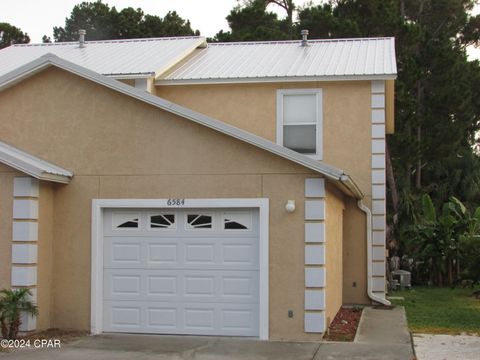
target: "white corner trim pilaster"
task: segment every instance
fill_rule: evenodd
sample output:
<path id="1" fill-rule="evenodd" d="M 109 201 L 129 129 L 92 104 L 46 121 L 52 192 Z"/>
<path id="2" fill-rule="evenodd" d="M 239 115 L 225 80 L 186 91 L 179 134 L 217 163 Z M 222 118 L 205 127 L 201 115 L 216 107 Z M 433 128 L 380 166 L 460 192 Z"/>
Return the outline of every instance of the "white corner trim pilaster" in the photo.
<path id="1" fill-rule="evenodd" d="M 304 331 L 308 333 L 324 333 L 326 330 L 325 306 L 326 302 L 326 237 L 325 233 L 326 209 L 326 201 L 325 180 L 322 178 L 305 178 L 305 255 L 304 259 L 305 269 L 304 313 Z"/>
<path id="2" fill-rule="evenodd" d="M 261 340 L 269 340 L 269 198 L 256 198 L 230 199 L 186 199 L 183 206 L 167 205 L 168 199 L 92 199 L 92 231 L 91 238 L 92 242 L 91 255 L 91 334 L 99 334 L 103 332 L 103 234 L 104 209 L 137 208 L 253 208 L 259 209 L 259 273 L 259 336 Z"/>
<path id="3" fill-rule="evenodd" d="M 371 255 L 372 263 L 367 265 L 371 268 L 372 280 L 372 291 L 381 298 L 385 298 L 385 246 L 386 224 L 386 185 L 385 162 L 386 151 L 385 118 L 385 80 L 373 80 L 371 83 L 371 128 L 372 150 L 371 166 L 372 172 L 372 231 L 372 242 Z"/>
<path id="4" fill-rule="evenodd" d="M 38 240 L 38 208 L 39 186 L 39 180 L 32 177 L 15 177 L 13 187 L 12 249 L 11 260 L 11 288 L 22 288 L 26 287 L 30 289 L 32 293 L 32 300 L 36 303 L 37 283 L 37 253 L 38 247 L 35 242 Z M 20 327 L 20 331 L 32 331 L 36 329 L 36 318 L 22 313 L 22 323 Z"/>

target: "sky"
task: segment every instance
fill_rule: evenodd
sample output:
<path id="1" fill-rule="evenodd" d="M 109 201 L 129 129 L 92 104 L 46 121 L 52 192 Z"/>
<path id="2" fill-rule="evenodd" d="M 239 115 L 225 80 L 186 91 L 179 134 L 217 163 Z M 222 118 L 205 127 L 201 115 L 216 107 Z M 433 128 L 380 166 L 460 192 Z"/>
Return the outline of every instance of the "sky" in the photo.
<path id="1" fill-rule="evenodd" d="M 118 11 L 126 7 L 141 8 L 147 14 L 163 17 L 168 11 L 175 10 L 182 18 L 190 20 L 192 28 L 200 31 L 203 36 L 213 37 L 220 29 L 229 30 L 228 24 L 225 18 L 238 3 L 236 0 L 138 0 L 134 1 L 126 0 L 102 0 L 111 7 L 115 6 Z M 65 26 L 65 20 L 70 14 L 73 7 L 85 0 L 0 0 L 0 22 L 7 22 L 19 28 L 30 36 L 32 43 L 41 42 L 43 34 L 49 36 L 53 39 L 53 26 Z M 296 5 L 301 6 L 309 1 L 303 0 L 297 0 Z M 277 7 L 270 5 L 269 10 L 274 11 Z M 313 4 L 319 4 L 322 0 L 314 0 Z M 278 13 L 283 15 L 282 11 L 277 11 Z"/>
<path id="2" fill-rule="evenodd" d="M 115 6 L 118 11 L 126 7 L 141 8 L 146 14 L 157 15 L 163 17 L 169 10 L 175 10 L 183 19 L 189 19 L 194 30 L 200 30 L 202 35 L 212 37 L 220 30 L 229 30 L 228 24 L 225 18 L 230 12 L 232 8 L 239 3 L 235 0 L 138 0 L 134 1 L 126 0 L 104 0 L 110 7 Z M 84 0 L 0 0 L 0 22 L 6 22 L 18 27 L 29 35 L 32 43 L 41 42 L 42 36 L 46 35 L 53 39 L 53 26 L 64 26 L 65 20 L 70 14 L 74 6 Z M 480 49 L 470 47 L 468 51 L 469 57 L 480 59 Z M 284 12 L 271 4 L 268 10 L 275 11 L 283 17 Z M 303 0 L 297 0 L 296 5 L 301 6 L 311 1 Z M 476 14 L 480 13 L 480 5 L 477 5 L 473 13 Z M 319 4 L 323 0 L 313 0 L 313 4 Z"/>

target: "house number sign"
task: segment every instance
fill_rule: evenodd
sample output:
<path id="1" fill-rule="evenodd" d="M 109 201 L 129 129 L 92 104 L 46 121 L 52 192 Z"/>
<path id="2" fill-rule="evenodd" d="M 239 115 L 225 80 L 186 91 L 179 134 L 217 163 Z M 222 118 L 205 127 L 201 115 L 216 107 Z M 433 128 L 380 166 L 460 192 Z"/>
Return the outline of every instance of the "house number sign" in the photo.
<path id="1" fill-rule="evenodd" d="M 172 198 L 167 200 L 167 205 L 170 206 L 181 206 L 185 205 L 185 199 Z"/>

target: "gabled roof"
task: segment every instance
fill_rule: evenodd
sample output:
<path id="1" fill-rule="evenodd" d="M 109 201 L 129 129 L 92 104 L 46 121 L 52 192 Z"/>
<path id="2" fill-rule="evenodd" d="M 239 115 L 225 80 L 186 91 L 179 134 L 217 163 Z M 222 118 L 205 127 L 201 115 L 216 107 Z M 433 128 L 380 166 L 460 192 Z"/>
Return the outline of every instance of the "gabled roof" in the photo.
<path id="1" fill-rule="evenodd" d="M 315 171 L 333 181 L 346 193 L 359 199 L 364 197 L 362 192 L 349 176 L 343 171 L 322 162 L 316 161 L 306 156 L 274 143 L 263 138 L 202 114 L 176 104 L 97 73 L 51 54 L 46 54 L 37 59 L 14 70 L 0 77 L 0 92 L 5 89 L 49 67 L 54 66 L 89 80 L 158 108 L 235 138 Z"/>
<path id="2" fill-rule="evenodd" d="M 43 55 L 50 53 L 101 74 L 118 78 L 134 78 L 155 76 L 165 71 L 188 55 L 198 47 L 206 46 L 206 41 L 204 37 L 194 37 L 153 38 L 120 40 L 94 41 L 85 41 L 85 47 L 80 48 L 78 42 L 65 42 L 41 44 L 19 44 L 8 47 L 0 51 L 0 76 Z"/>
<path id="3" fill-rule="evenodd" d="M 6 144 L 0 141 L 0 162 L 38 179 L 62 183 L 69 183 L 74 174 L 69 171 L 27 153 L 12 146 Z"/>
<path id="4" fill-rule="evenodd" d="M 208 44 L 207 48 L 196 50 L 189 60 L 158 80 L 156 84 L 177 84 L 209 82 L 307 81 L 324 80 L 392 79 L 396 77 L 396 66 L 394 38 L 354 38 L 348 39 L 308 40 L 308 46 L 301 46 L 301 41 L 249 42 L 213 43 Z"/>

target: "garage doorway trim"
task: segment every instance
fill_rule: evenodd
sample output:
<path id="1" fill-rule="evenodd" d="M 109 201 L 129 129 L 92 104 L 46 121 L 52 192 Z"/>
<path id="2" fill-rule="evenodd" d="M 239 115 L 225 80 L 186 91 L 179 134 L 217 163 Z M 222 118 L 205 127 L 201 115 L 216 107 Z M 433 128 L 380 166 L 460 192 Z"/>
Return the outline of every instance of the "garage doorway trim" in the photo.
<path id="1" fill-rule="evenodd" d="M 167 209 L 176 208 L 180 209 L 197 208 L 259 208 L 259 267 L 260 271 L 259 286 L 259 336 L 261 340 L 268 340 L 269 336 L 268 318 L 269 310 L 268 302 L 269 298 L 269 256 L 268 252 L 269 246 L 269 200 L 265 198 L 253 198 L 249 199 L 181 199 L 181 202 L 176 202 L 180 199 L 92 199 L 92 217 L 91 284 L 91 334 L 101 334 L 103 330 L 103 233 L 104 209 L 143 208 L 158 208 Z M 168 205 L 172 203 L 182 205 Z"/>

